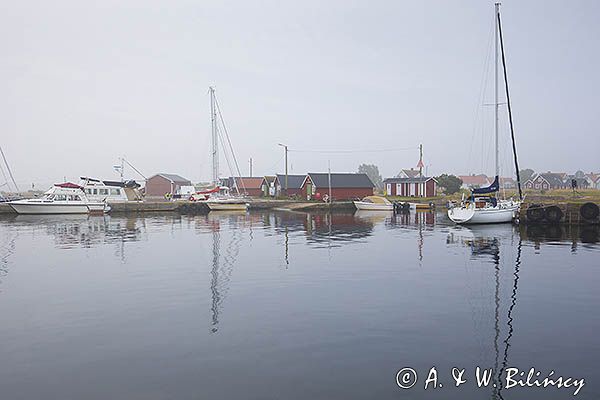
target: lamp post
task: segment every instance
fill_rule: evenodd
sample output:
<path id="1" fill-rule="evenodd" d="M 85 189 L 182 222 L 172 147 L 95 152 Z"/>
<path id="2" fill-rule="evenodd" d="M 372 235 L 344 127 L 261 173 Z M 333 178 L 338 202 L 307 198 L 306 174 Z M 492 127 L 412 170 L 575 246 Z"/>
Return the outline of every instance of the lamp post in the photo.
<path id="1" fill-rule="evenodd" d="M 288 146 L 280 143 L 278 143 L 278 145 L 284 148 L 285 154 L 285 192 L 286 198 L 288 195 Z"/>

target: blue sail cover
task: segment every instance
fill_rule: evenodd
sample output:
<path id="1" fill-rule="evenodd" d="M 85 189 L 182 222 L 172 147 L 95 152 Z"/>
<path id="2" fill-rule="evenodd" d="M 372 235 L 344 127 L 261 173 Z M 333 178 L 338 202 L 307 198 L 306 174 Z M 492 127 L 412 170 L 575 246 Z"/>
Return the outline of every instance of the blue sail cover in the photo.
<path id="1" fill-rule="evenodd" d="M 481 188 L 477 188 L 472 190 L 472 194 L 487 194 L 497 192 L 499 191 L 499 178 L 500 177 L 496 176 L 493 182 L 490 186 Z"/>

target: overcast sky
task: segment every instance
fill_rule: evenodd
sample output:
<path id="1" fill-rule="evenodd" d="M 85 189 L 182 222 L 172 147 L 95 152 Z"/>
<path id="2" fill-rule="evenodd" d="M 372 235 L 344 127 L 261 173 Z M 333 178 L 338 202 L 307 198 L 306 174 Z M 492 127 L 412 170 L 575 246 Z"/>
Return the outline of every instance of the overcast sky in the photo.
<path id="1" fill-rule="evenodd" d="M 291 150 L 369 150 L 349 153 L 290 152 L 291 173 L 326 171 L 329 161 L 333 171 L 355 171 L 360 163 L 376 163 L 385 177 L 418 164 L 418 143 L 423 143 L 428 174 L 481 172 L 493 174 L 491 107 L 483 105 L 493 101 L 490 49 L 494 1 L 210 1 L 0 1 L 0 140 L 18 184 L 42 184 L 89 175 L 106 179 L 119 177 L 112 168 L 123 155 L 147 176 L 160 172 L 177 173 L 194 181 L 210 179 L 210 120 L 208 86 L 214 84 L 243 174 L 248 174 L 248 158 L 253 157 L 255 176 L 284 171 L 283 151 L 276 143 L 287 143 Z M 523 1 L 507 0 L 501 6 L 514 118 L 521 166 L 546 171 L 600 170 L 599 108 L 600 78 L 600 1 Z M 506 176 L 512 174 L 505 109 L 501 111 L 502 166 Z M 223 159 L 221 175 L 231 175 Z"/>

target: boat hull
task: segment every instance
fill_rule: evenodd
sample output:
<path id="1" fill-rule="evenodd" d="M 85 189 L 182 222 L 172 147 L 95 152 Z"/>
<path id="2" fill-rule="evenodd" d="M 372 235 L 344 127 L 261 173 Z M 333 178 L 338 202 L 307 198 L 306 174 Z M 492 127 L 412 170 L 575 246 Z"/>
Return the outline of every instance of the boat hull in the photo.
<path id="1" fill-rule="evenodd" d="M 245 211 L 248 207 L 248 203 L 238 203 L 218 202 L 205 202 L 211 211 Z"/>
<path id="2" fill-rule="evenodd" d="M 392 211 L 393 209 L 393 204 L 385 204 L 371 203 L 359 201 L 354 201 L 354 204 L 357 209 L 358 210 L 379 211 Z"/>
<path id="3" fill-rule="evenodd" d="M 427 203 L 409 203 L 411 211 L 412 210 L 431 210 L 432 208 L 433 207 L 429 204 Z"/>
<path id="4" fill-rule="evenodd" d="M 518 213 L 518 208 L 484 208 L 480 209 L 468 207 L 469 208 L 461 207 L 457 207 L 448 210 L 448 217 L 454 222 L 458 224 L 483 224 L 506 223 L 512 222 L 516 217 Z"/>
<path id="5" fill-rule="evenodd" d="M 86 214 L 90 212 L 86 204 L 58 204 L 18 202 L 10 202 L 9 205 L 19 214 Z"/>

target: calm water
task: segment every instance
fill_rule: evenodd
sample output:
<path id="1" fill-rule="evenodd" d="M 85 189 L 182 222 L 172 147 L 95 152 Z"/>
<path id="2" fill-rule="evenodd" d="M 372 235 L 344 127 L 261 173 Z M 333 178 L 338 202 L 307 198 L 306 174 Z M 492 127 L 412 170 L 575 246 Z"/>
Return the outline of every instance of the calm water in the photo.
<path id="1" fill-rule="evenodd" d="M 575 388 L 493 388 L 497 373 L 487 387 L 478 388 L 474 378 L 476 366 L 506 372 L 506 368 L 537 369 L 542 379 L 554 370 L 554 375 L 586 379 L 576 399 L 600 399 L 600 312 L 600 250 L 598 229 L 520 229 L 509 225 L 471 228 L 452 227 L 442 214 L 412 214 L 408 216 L 284 213 L 212 214 L 205 216 L 154 215 L 142 217 L 30 216 L 0 218 L 0 398 L 5 399 L 446 399 L 572 399 Z M 410 366 L 418 373 L 418 383 L 406 391 L 396 385 L 396 372 Z M 434 365 L 442 387 L 424 389 L 425 378 Z M 467 382 L 456 389 L 450 372 L 453 367 L 464 368 Z"/>

